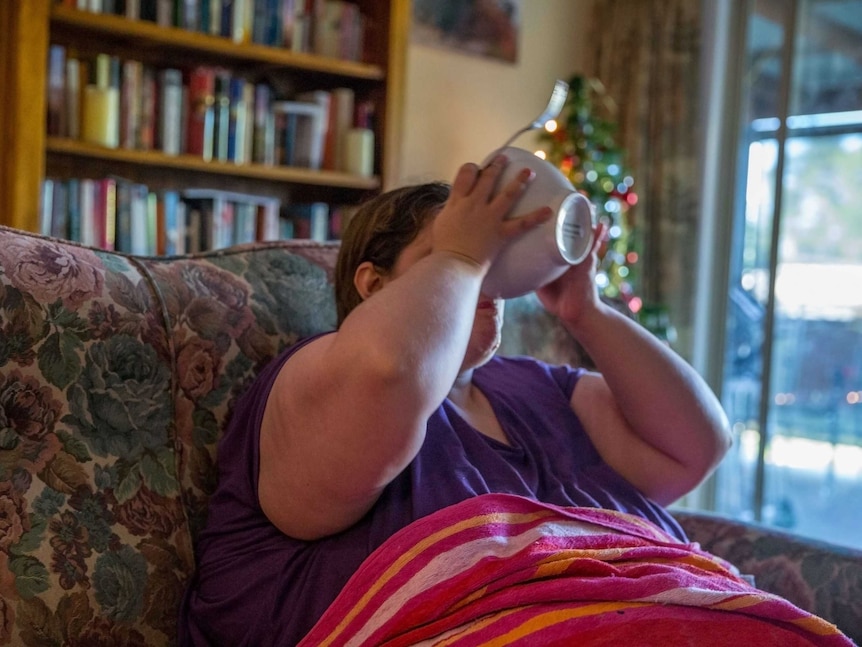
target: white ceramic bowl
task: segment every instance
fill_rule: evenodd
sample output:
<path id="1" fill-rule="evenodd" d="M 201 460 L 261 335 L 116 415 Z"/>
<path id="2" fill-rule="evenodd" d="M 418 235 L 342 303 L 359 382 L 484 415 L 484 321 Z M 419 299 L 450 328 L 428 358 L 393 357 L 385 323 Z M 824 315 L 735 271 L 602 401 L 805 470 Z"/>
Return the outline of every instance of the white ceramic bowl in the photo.
<path id="1" fill-rule="evenodd" d="M 509 182 L 524 167 L 530 167 L 536 175 L 511 211 L 512 216 L 521 215 L 545 205 L 551 206 L 554 214 L 549 220 L 508 244 L 500 253 L 491 267 L 483 283 L 482 292 L 492 297 L 513 298 L 530 292 L 558 278 L 572 265 L 585 260 L 592 243 L 593 208 L 587 198 L 576 190 L 558 168 L 528 151 L 514 147 L 506 147 L 491 154 L 483 163 L 483 167 L 500 151 L 508 157 L 509 163 L 499 179 L 498 188 Z"/>

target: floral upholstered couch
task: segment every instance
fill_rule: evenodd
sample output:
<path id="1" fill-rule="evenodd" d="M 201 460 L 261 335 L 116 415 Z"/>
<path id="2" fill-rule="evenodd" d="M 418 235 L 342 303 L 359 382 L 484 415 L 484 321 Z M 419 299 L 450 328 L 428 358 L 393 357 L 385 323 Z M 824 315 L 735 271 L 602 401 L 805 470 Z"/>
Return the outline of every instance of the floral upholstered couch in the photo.
<path id="1" fill-rule="evenodd" d="M 176 614 L 185 584 L 194 567 L 194 539 L 205 518 L 208 498 L 216 481 L 215 458 L 219 435 L 235 399 L 259 369 L 285 345 L 334 325 L 335 311 L 329 287 L 336 245 L 294 241 L 251 245 L 194 256 L 166 258 L 129 257 L 0 227 L 0 645 L 124 645 L 153 647 L 175 644 Z M 678 513 L 691 538 L 755 576 L 757 583 L 834 622 L 858 642 L 862 639 L 862 554 L 700 514 Z M 542 350 L 570 360 L 565 343 L 544 324 L 527 301 L 513 302 L 506 344 L 510 352 Z"/>

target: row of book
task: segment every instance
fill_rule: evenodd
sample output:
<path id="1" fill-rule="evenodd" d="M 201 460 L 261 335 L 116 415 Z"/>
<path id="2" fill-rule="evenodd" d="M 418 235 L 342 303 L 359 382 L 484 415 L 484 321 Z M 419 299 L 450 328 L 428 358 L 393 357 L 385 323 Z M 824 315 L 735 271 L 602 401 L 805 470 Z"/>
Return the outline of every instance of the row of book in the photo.
<path id="1" fill-rule="evenodd" d="M 292 238 L 306 238 L 321 241 L 339 238 L 342 224 L 350 210 L 346 207 L 333 209 L 324 202 L 290 204 L 284 205 L 276 198 L 211 189 L 155 190 L 143 184 L 116 177 L 99 178 L 45 179 L 42 184 L 40 230 L 43 235 L 77 241 L 89 246 L 139 255 L 176 255 L 222 248 L 244 243 Z"/>
<path id="2" fill-rule="evenodd" d="M 345 152 L 349 130 L 360 128 L 370 131 L 375 114 L 371 102 L 357 102 L 352 87 L 304 92 L 287 99 L 276 96 L 269 82 L 253 82 L 224 68 L 200 65 L 187 69 L 154 67 L 135 60 L 124 60 L 108 54 L 99 54 L 93 59 L 79 58 L 57 43 L 49 49 L 47 100 L 47 133 L 52 136 L 80 139 L 107 147 L 137 150 L 160 150 L 169 155 L 190 154 L 207 161 L 277 165 L 344 171 L 352 170 Z"/>
<path id="3" fill-rule="evenodd" d="M 165 27 L 174 27 L 229 38 L 238 43 L 253 43 L 353 61 L 362 60 L 366 20 L 356 3 L 343 0 L 57 0 L 57 2 L 83 11 L 120 15 L 130 19 L 151 21 Z"/>

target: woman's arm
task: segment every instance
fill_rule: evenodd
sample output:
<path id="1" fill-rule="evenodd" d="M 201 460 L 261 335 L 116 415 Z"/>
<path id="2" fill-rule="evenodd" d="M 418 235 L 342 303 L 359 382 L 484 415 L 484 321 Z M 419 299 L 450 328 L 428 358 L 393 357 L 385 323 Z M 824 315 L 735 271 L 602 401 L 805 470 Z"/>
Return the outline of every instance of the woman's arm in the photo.
<path id="1" fill-rule="evenodd" d="M 366 513 L 385 487 L 413 458 L 423 443 L 427 419 L 445 398 L 461 367 L 473 323 L 481 283 L 488 266 L 507 239 L 548 218 L 549 213 L 538 211 L 519 219 L 504 219 L 531 176 L 526 172 L 493 199 L 491 191 L 506 161 L 501 159 L 480 173 L 475 165 L 464 165 L 457 175 L 450 198 L 419 243 L 418 260 L 390 277 L 366 277 L 363 287 L 370 295 L 346 318 L 337 333 L 323 337 L 298 351 L 282 368 L 268 401 L 261 431 L 260 501 L 265 513 L 284 533 L 302 539 L 313 539 L 344 530 Z"/>
<path id="2" fill-rule="evenodd" d="M 584 375 L 572 395 L 572 405 L 603 459 L 647 496 L 662 504 L 669 504 L 691 490 L 713 470 L 729 448 L 731 440 L 726 417 L 716 397 L 695 370 L 673 351 L 638 324 L 599 300 L 595 287 L 596 244 L 589 260 L 571 270 L 555 283 L 539 291 L 539 295 L 548 310 L 556 315 L 594 361 L 597 372 Z"/>

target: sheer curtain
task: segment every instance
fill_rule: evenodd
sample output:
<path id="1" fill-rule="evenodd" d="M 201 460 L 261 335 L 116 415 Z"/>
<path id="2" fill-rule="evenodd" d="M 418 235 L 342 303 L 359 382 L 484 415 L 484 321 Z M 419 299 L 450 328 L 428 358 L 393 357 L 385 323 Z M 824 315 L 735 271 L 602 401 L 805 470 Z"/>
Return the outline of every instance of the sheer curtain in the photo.
<path id="1" fill-rule="evenodd" d="M 586 73 L 602 82 L 617 108 L 618 144 L 626 150 L 639 200 L 635 210 L 636 234 L 641 240 L 640 291 L 644 303 L 666 307 L 679 337 L 673 347 L 684 356 L 690 359 L 691 346 L 699 217 L 698 100 L 700 91 L 701 0 L 598 0 L 594 5 L 592 36 L 594 44 Z"/>
<path id="2" fill-rule="evenodd" d="M 697 237 L 700 213 L 699 196 L 698 123 L 700 24 L 700 0 L 599 0 L 595 1 L 590 45 L 584 75 L 601 81 L 618 123 L 617 144 L 626 150 L 639 201 L 629 214 L 634 215 L 642 256 L 639 262 L 640 285 L 635 287 L 646 304 L 666 306 L 678 336 L 675 349 L 690 360 L 696 267 Z M 590 363 L 564 330 L 541 307 L 532 294 L 507 303 L 506 325 L 503 330 L 502 354 L 527 354 L 553 362 Z"/>

